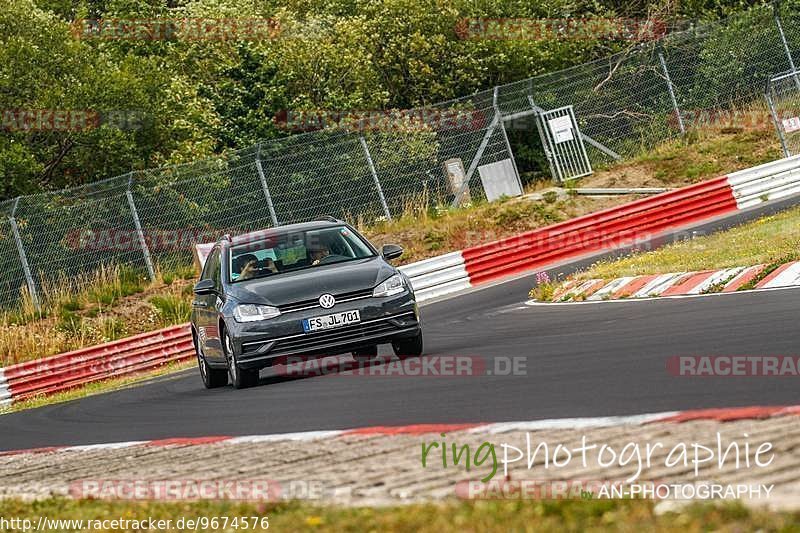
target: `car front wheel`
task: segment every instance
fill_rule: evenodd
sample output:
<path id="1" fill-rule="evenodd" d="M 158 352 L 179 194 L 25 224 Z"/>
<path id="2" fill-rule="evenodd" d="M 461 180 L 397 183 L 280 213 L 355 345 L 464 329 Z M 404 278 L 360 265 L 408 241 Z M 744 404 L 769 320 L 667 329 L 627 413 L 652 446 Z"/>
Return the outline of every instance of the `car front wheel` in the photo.
<path id="1" fill-rule="evenodd" d="M 240 368 L 237 362 L 231 338 L 226 332 L 224 335 L 224 349 L 226 358 L 228 361 L 228 372 L 233 386 L 237 389 L 242 389 L 252 387 L 258 384 L 259 378 L 259 369 L 247 370 Z"/>
<path id="2" fill-rule="evenodd" d="M 194 339 L 194 344 L 200 372 L 205 388 L 210 389 L 222 387 L 228 385 L 228 374 L 227 370 L 214 369 L 209 366 L 203 354 L 196 336 Z"/>
<path id="3" fill-rule="evenodd" d="M 413 357 L 418 357 L 422 355 L 423 351 L 423 339 L 422 332 L 421 329 L 416 336 L 406 339 L 397 340 L 392 342 L 394 352 L 401 360 Z"/>

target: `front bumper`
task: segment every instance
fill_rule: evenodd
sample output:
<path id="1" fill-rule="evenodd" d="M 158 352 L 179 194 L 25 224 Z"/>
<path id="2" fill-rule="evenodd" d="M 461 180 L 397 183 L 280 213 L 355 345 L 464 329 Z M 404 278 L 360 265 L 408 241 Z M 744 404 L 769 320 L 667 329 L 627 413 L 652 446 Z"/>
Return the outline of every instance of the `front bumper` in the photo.
<path id="1" fill-rule="evenodd" d="M 321 356 L 338 354 L 417 335 L 421 327 L 417 305 L 410 291 L 401 294 L 384 298 L 366 298 L 340 303 L 330 309 L 318 308 L 295 312 L 288 312 L 274 319 L 249 323 L 235 323 L 229 328 L 240 367 L 248 369 L 261 368 L 282 362 L 289 356 Z M 358 309 L 361 317 L 360 323 L 327 330 L 305 333 L 301 322 L 305 318 Z"/>

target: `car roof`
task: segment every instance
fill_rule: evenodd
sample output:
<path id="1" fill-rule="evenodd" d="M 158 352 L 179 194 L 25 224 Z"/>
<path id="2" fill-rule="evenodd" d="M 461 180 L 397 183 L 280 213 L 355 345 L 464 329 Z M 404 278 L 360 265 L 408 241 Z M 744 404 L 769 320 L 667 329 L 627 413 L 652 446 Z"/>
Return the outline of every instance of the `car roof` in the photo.
<path id="1" fill-rule="evenodd" d="M 305 222 L 292 224 L 273 227 L 237 235 L 231 238 L 231 244 L 234 245 L 256 241 L 275 232 L 281 233 L 295 231 L 303 231 L 317 229 L 321 229 L 345 225 L 345 222 L 337 220 L 316 220 Z"/>

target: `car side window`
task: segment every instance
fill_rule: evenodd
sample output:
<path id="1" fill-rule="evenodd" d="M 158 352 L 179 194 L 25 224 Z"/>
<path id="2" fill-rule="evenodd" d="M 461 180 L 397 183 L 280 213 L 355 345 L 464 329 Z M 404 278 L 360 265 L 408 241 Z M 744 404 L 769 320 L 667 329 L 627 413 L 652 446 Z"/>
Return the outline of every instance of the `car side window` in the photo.
<path id="1" fill-rule="evenodd" d="M 215 247 L 209 255 L 200 278 L 203 280 L 211 279 L 218 285 L 220 274 L 220 249 Z"/>
<path id="2" fill-rule="evenodd" d="M 221 265 L 220 250 L 217 248 L 215 260 L 212 270 L 210 273 L 210 279 L 214 280 L 215 287 L 217 291 L 221 291 L 222 287 L 221 280 Z"/>

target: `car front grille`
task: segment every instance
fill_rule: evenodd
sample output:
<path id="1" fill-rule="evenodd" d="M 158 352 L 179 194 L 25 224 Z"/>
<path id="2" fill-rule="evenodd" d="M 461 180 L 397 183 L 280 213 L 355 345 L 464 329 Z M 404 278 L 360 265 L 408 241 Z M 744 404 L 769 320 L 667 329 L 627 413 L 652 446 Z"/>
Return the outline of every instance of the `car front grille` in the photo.
<path id="1" fill-rule="evenodd" d="M 275 342 L 268 354 L 271 355 L 282 355 L 316 351 L 332 345 L 342 345 L 357 342 L 366 338 L 376 337 L 412 327 L 416 324 L 416 315 L 412 312 L 392 316 L 328 330 L 311 333 L 301 334 L 275 339 L 266 340 L 262 342 Z M 397 323 L 409 325 L 398 326 Z"/>
<path id="2" fill-rule="evenodd" d="M 321 307 L 317 298 L 314 299 L 310 299 L 294 302 L 285 305 L 279 306 L 281 313 L 287 313 L 296 311 Z M 365 290 L 354 291 L 346 293 L 335 294 L 333 295 L 337 303 L 341 303 L 358 299 L 370 297 L 372 296 L 373 289 L 363 289 Z"/>

